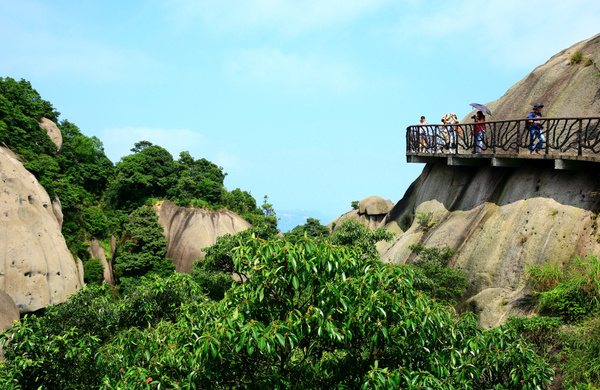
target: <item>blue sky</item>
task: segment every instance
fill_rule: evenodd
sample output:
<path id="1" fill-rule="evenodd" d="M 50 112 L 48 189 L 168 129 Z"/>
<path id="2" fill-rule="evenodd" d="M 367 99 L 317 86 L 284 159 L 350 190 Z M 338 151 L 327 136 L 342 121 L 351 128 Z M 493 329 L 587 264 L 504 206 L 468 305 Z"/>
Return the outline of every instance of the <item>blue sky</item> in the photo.
<path id="1" fill-rule="evenodd" d="M 553 55 L 575 43 L 600 33 L 600 2 L 596 0 L 494 1 L 342 0 L 150 0 L 146 1 L 8 0 L 0 2 L 0 77 L 24 78 L 69 121 L 77 125 L 85 135 L 100 137 L 108 157 L 116 162 L 140 140 L 148 140 L 168 149 L 176 159 L 184 149 L 196 158 L 206 158 L 225 168 L 227 188 L 249 190 L 259 203 L 266 194 L 277 211 L 305 209 L 321 218 L 324 224 L 350 209 L 351 202 L 375 195 L 397 202 L 424 166 L 406 163 L 404 129 L 424 115 L 432 122 L 448 112 L 456 112 L 460 118 L 470 112 L 469 102 L 487 103 L 501 97 L 507 89 Z"/>

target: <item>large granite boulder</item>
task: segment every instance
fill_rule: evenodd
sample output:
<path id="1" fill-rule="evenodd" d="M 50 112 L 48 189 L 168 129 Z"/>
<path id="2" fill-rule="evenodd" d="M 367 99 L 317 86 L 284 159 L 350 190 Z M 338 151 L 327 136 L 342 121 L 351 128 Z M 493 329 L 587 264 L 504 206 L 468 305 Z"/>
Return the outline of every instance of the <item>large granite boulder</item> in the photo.
<path id="1" fill-rule="evenodd" d="M 3 291 L 0 290 L 0 333 L 11 327 L 14 323 L 14 322 L 19 320 L 20 314 L 18 309 L 15 303 L 11 297 Z"/>
<path id="2" fill-rule="evenodd" d="M 469 274 L 471 283 L 467 293 L 468 297 L 478 297 L 468 304 L 481 312 L 481 324 L 488 326 L 496 325 L 510 315 L 521 309 L 518 304 L 529 292 L 523 282 L 524 271 L 529 265 L 547 263 L 560 266 L 578 256 L 597 254 L 600 250 L 600 233 L 595 219 L 600 208 L 600 196 L 594 196 L 600 187 L 599 170 L 566 171 L 556 170 L 542 162 L 533 163 L 521 168 L 475 167 L 458 167 L 441 164 L 428 164 L 420 176 L 386 217 L 385 227 L 397 234 L 395 240 L 380 247 L 383 261 L 399 264 L 410 262 L 413 258 L 408 245 L 422 243 L 427 247 L 449 247 L 460 251 L 451 261 L 452 266 L 460 268 Z M 430 230 L 416 216 L 431 213 L 435 224 Z"/>
<path id="3" fill-rule="evenodd" d="M 372 216 L 380 215 L 384 215 L 388 213 L 392 208 L 394 204 L 391 200 L 386 200 L 378 196 L 371 196 L 366 198 L 359 202 L 359 214 L 366 214 Z"/>
<path id="4" fill-rule="evenodd" d="M 25 169 L 15 154 L 6 148 L 0 147 L 0 181 L 2 185 L 0 196 L 0 289 L 8 294 L 16 304 L 21 313 L 33 312 L 48 305 L 65 301 L 68 295 L 76 292 L 83 283 L 83 274 L 79 265 L 70 252 L 67 247 L 58 222 L 53 210 L 50 198 L 44 189 L 30 172 Z"/>
<path id="5" fill-rule="evenodd" d="M 391 200 L 387 200 L 377 196 L 371 196 L 360 201 L 358 209 L 352 210 L 344 214 L 328 224 L 327 226 L 331 231 L 335 230 L 346 220 L 354 220 L 373 230 L 382 226 L 382 222 L 388 212 L 392 209 L 394 205 Z"/>
<path id="6" fill-rule="evenodd" d="M 62 150 L 62 146 L 63 142 L 61 131 L 55 123 L 49 119 L 43 117 L 39 120 L 40 126 L 45 130 L 52 141 L 57 147 L 57 151 Z"/>
<path id="7" fill-rule="evenodd" d="M 112 267 L 112 256 L 114 253 L 114 249 L 116 241 L 114 235 L 111 238 L 111 250 L 110 257 L 107 258 L 106 251 L 97 239 L 93 238 L 90 242 L 89 250 L 91 257 L 99 259 L 104 268 L 103 277 L 103 281 L 111 285 L 115 285 L 115 282 Z"/>
<path id="8" fill-rule="evenodd" d="M 600 166 L 578 171 L 555 171 L 550 163 L 530 161 L 521 168 L 447 166 L 443 164 L 428 164 L 420 176 L 409 188 L 404 196 L 386 217 L 385 227 L 398 235 L 392 243 L 378 243 L 383 260 L 399 264 L 412 261 L 414 257 L 409 248 L 411 244 L 422 243 L 426 246 L 449 247 L 461 251 L 451 260 L 451 266 L 460 268 L 468 273 L 471 281 L 466 300 L 459 309 L 477 312 L 481 326 L 490 327 L 500 324 L 510 315 L 527 315 L 533 308 L 522 303 L 529 302 L 530 292 L 524 282 L 524 272 L 529 265 L 547 263 L 560 266 L 578 256 L 597 254 L 600 249 L 597 215 L 600 208 L 600 196 L 594 196 L 600 189 Z M 494 114 L 487 120 L 503 120 L 526 117 L 535 103 L 544 103 L 543 115 L 549 117 L 574 117 L 599 116 L 600 109 L 600 34 L 558 53 L 508 90 L 504 96 L 486 105 Z M 569 64 L 569 58 L 578 51 L 587 59 L 578 64 Z M 430 214 L 435 225 L 430 229 L 425 225 L 423 217 Z M 464 117 L 469 119 L 473 112 Z"/>
<path id="9" fill-rule="evenodd" d="M 19 320 L 20 316 L 19 311 L 15 303 L 10 296 L 4 292 L 0 290 L 0 333 L 1 333 L 10 328 L 14 323 L 14 322 Z M 3 352 L 1 344 L 0 347 L 0 360 L 4 359 L 3 358 Z"/>
<path id="10" fill-rule="evenodd" d="M 154 207 L 159 218 L 159 222 L 164 228 L 164 234 L 168 241 L 166 257 L 172 258 L 178 272 L 187 273 L 191 271 L 194 261 L 203 258 L 205 254 L 201 249 L 215 244 L 217 237 L 227 234 L 235 234 L 251 227 L 249 223 L 232 211 L 214 211 L 179 207 L 170 201 L 158 202 Z"/>
<path id="11" fill-rule="evenodd" d="M 544 103 L 543 115 L 547 117 L 594 117 L 600 115 L 600 60 L 600 34 L 578 43 L 564 50 L 550 58 L 546 63 L 536 68 L 532 72 L 509 89 L 501 98 L 486 105 L 494 115 L 487 120 L 506 120 L 527 117 L 535 103 Z M 569 64 L 570 56 L 577 52 L 582 53 L 585 59 L 578 64 Z M 464 121 L 470 121 L 473 111 L 465 117 Z"/>

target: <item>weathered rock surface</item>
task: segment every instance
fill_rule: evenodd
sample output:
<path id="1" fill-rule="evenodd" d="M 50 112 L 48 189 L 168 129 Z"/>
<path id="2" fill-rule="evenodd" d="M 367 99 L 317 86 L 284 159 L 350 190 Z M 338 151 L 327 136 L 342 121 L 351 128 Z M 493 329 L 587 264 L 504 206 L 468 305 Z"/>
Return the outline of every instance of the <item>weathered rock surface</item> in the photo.
<path id="1" fill-rule="evenodd" d="M 11 297 L 3 291 L 0 290 L 0 333 L 9 328 L 13 325 L 15 321 L 19 320 L 20 316 L 19 311 L 15 303 Z"/>
<path id="2" fill-rule="evenodd" d="M 217 237 L 227 234 L 235 234 L 250 227 L 249 223 L 232 211 L 212 211 L 180 207 L 169 201 L 159 202 L 155 207 L 160 223 L 164 228 L 164 233 L 168 241 L 167 248 L 167 257 L 173 259 L 177 272 L 190 273 L 194 261 L 203 258 L 205 254 L 201 249 L 215 244 Z"/>
<path id="3" fill-rule="evenodd" d="M 100 259 L 101 263 L 104 266 L 103 279 L 107 284 L 115 285 L 115 282 L 112 270 L 112 258 L 107 258 L 105 249 L 103 248 L 98 240 L 94 238 L 91 240 L 90 245 L 89 251 L 92 258 Z M 113 248 L 115 240 L 113 235 L 111 241 Z M 114 253 L 113 249 L 110 253 Z"/>
<path id="4" fill-rule="evenodd" d="M 547 117 L 594 117 L 600 115 L 600 59 L 600 34 L 578 43 L 569 48 L 564 50 L 550 58 L 546 63 L 538 67 L 508 90 L 501 98 L 486 105 L 494 115 L 487 120 L 504 120 L 527 117 L 535 103 L 544 103 L 543 115 Z M 585 60 L 579 64 L 569 65 L 569 57 L 578 50 L 590 60 L 591 64 Z M 471 116 L 473 112 L 464 117 L 467 122 Z"/>
<path id="5" fill-rule="evenodd" d="M 529 265 L 546 263 L 561 265 L 577 256 L 597 254 L 600 249 L 596 218 L 600 207 L 600 196 L 593 196 L 600 188 L 600 166 L 580 171 L 555 171 L 550 162 L 531 161 L 521 168 L 477 167 L 455 167 L 438 164 L 428 164 L 420 176 L 409 188 L 404 196 L 386 217 L 384 227 L 397 234 L 394 242 L 377 244 L 384 260 L 396 263 L 405 263 L 413 260 L 409 245 L 421 243 L 428 247 L 450 247 L 461 252 L 451 260 L 451 265 L 466 271 L 470 276 L 471 284 L 467 292 L 467 299 L 459 308 L 478 313 L 481 326 L 490 327 L 500 324 L 511 315 L 528 315 L 533 308 L 528 304 L 531 292 L 526 288 L 523 275 Z M 600 34 L 560 52 L 512 87 L 499 99 L 486 105 L 494 114 L 489 120 L 502 120 L 526 117 L 536 102 L 544 104 L 543 114 L 547 117 L 581 117 L 598 116 L 600 112 Z M 435 225 L 428 231 L 415 216 L 421 213 L 432 213 Z M 569 65 L 569 56 L 578 51 L 591 60 L 577 65 Z"/>
<path id="6" fill-rule="evenodd" d="M 57 125 L 49 119 L 45 118 L 39 119 L 40 127 L 47 131 L 48 135 L 52 141 L 57 147 L 57 151 L 60 151 L 62 148 L 63 141 L 61 132 Z"/>
<path id="7" fill-rule="evenodd" d="M 359 208 L 348 212 L 337 218 L 326 226 L 331 230 L 334 230 L 341 225 L 344 221 L 349 219 L 358 221 L 365 226 L 371 229 L 375 229 L 381 226 L 386 214 L 395 206 L 391 200 L 386 200 L 378 196 L 371 196 L 359 202 Z"/>
<path id="8" fill-rule="evenodd" d="M 69 251 L 67 247 L 48 195 L 32 174 L 24 168 L 22 164 L 10 150 L 0 147 L 0 181 L 2 185 L 0 195 L 0 289 L 8 294 L 15 302 L 21 313 L 33 312 L 48 305 L 65 301 L 68 295 L 76 292 L 83 283 L 83 275 L 80 267 Z"/>
<path id="9" fill-rule="evenodd" d="M 19 311 L 15 303 L 10 296 L 4 292 L 0 290 L 0 333 L 4 332 L 4 331 L 12 326 L 14 322 L 19 320 L 20 316 Z M 0 344 L 0 362 L 3 358 L 3 353 L 2 347 Z"/>
<path id="10" fill-rule="evenodd" d="M 388 213 L 393 207 L 393 202 L 390 200 L 386 200 L 378 196 L 371 196 L 366 198 L 359 202 L 359 214 L 376 215 L 384 215 Z"/>
<path id="11" fill-rule="evenodd" d="M 546 262 L 557 265 L 570 261 L 573 257 L 599 253 L 600 239 L 595 221 L 596 214 L 600 207 L 600 196 L 591 195 L 600 188 L 599 170 L 575 171 L 559 171 L 532 161 L 529 166 L 520 168 L 476 167 L 455 167 L 438 164 L 428 164 L 420 176 L 410 187 L 403 198 L 386 217 L 385 227 L 398 234 L 394 242 L 380 247 L 383 260 L 399 264 L 412 261 L 409 245 L 421 242 L 428 247 L 450 247 L 461 252 L 451 260 L 451 265 L 466 271 L 470 276 L 471 284 L 466 295 L 481 298 L 469 303 L 481 312 L 481 323 L 489 326 L 496 325 L 514 310 L 521 310 L 516 303 L 529 293 L 523 284 L 523 272 L 527 266 Z M 432 213 L 437 223 L 428 232 L 414 216 L 421 213 Z M 498 301 L 503 300 L 503 314 L 499 314 Z"/>

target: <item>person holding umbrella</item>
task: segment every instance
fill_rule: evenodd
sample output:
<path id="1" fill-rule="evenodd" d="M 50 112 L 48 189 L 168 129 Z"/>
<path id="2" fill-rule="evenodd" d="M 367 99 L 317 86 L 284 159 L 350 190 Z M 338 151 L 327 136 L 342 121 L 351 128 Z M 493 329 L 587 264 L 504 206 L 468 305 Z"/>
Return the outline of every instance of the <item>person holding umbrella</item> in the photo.
<path id="1" fill-rule="evenodd" d="M 470 134 L 475 136 L 475 142 L 474 149 L 472 153 L 479 153 L 482 151 L 483 141 L 482 143 L 483 135 L 485 128 L 485 124 L 476 124 Z M 476 122 L 485 122 L 486 118 L 480 109 L 472 118 Z"/>
<path id="2" fill-rule="evenodd" d="M 533 111 L 529 115 L 528 125 L 530 136 L 530 144 L 529 148 L 531 154 L 540 154 L 540 150 L 541 150 L 545 141 L 544 135 L 542 134 L 542 130 L 543 126 L 540 118 L 542 117 L 541 110 L 544 106 L 543 104 L 537 103 L 533 107 Z M 536 143 L 534 147 L 534 142 L 537 138 L 538 142 Z"/>

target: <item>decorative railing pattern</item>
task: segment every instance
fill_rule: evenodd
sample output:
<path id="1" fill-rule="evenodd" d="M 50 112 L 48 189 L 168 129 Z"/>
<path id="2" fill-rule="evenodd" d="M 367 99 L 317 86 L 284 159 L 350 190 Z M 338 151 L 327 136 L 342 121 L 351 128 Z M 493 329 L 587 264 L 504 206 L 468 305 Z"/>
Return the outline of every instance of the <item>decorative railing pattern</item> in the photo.
<path id="1" fill-rule="evenodd" d="M 477 126 L 484 126 L 481 135 L 480 145 L 481 153 L 508 154 L 529 153 L 532 145 L 531 132 L 526 126 L 529 119 L 519 119 L 515 120 L 454 124 L 450 125 L 419 125 L 409 126 L 406 133 L 407 153 L 411 154 L 430 153 L 458 154 L 475 153 Z M 589 117 L 587 118 L 541 118 L 542 134 L 545 140 L 541 150 L 542 154 L 556 154 L 578 156 L 595 155 L 600 153 L 600 117 Z M 536 145 L 539 140 L 535 139 Z"/>

